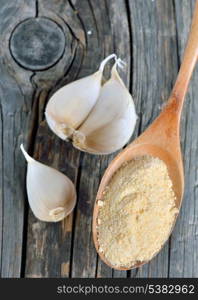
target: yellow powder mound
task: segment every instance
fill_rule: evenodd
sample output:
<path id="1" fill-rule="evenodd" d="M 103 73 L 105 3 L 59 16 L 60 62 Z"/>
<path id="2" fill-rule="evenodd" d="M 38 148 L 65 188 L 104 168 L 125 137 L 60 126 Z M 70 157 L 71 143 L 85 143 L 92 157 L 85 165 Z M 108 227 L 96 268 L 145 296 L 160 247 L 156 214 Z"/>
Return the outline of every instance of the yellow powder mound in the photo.
<path id="1" fill-rule="evenodd" d="M 178 210 L 175 205 L 175 196 L 172 187 L 172 183 L 169 177 L 167 168 L 164 162 L 157 158 L 149 156 L 144 156 L 135 159 L 123 165 L 115 174 L 108 185 L 105 190 L 103 199 L 99 200 L 98 233 L 99 251 L 103 253 L 108 261 L 114 266 L 118 266 L 128 267 L 133 266 L 136 262 L 140 262 L 149 260 L 156 254 L 167 239 L 175 219 Z"/>

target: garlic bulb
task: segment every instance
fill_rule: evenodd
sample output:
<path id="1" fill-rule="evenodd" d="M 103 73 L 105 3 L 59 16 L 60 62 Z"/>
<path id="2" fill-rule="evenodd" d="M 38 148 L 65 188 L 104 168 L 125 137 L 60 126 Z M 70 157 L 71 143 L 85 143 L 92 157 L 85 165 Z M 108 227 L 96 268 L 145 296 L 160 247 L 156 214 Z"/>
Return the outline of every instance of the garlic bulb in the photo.
<path id="1" fill-rule="evenodd" d="M 21 149 L 28 163 L 27 172 L 26 182 L 28 198 L 30 206 L 35 216 L 42 221 L 51 222 L 56 222 L 60 221 L 70 214 L 74 207 L 76 202 L 76 193 L 74 185 L 68 177 L 58 171 L 39 162 L 38 162 L 28 155 L 22 144 Z"/>
<path id="2" fill-rule="evenodd" d="M 91 75 L 75 81 L 59 89 L 50 99 L 47 105 L 45 114 L 47 122 L 52 131 L 64 140 L 71 136 L 75 130 L 83 123 L 94 106 L 98 98 L 100 92 L 103 70 L 108 60 L 109 60 L 117 55 L 113 54 L 104 59 L 101 64 L 98 71 Z"/>
<path id="3" fill-rule="evenodd" d="M 46 108 L 46 119 L 49 126 L 60 138 L 65 139 L 68 137 L 72 140 L 74 147 L 86 152 L 93 154 L 108 154 L 116 151 L 123 147 L 129 140 L 134 130 L 137 118 L 132 97 L 125 86 L 118 73 L 117 67 L 123 67 L 123 63 L 114 53 L 103 60 L 98 71 L 92 75 L 76 81 L 68 85 L 57 91 L 49 101 Z M 115 58 L 115 63 L 112 69 L 110 79 L 103 84 L 101 84 L 104 66 L 111 58 Z"/>
<path id="4" fill-rule="evenodd" d="M 102 87 L 100 95 L 93 109 L 88 117 L 78 130 L 73 133 L 73 143 L 75 147 L 81 150 L 96 154 L 106 154 L 111 153 L 123 147 L 129 140 L 134 130 L 137 117 L 135 111 L 135 107 L 131 96 L 120 77 L 116 69 L 118 64 L 121 66 L 122 61 L 118 59 L 112 68 L 111 77 Z"/>

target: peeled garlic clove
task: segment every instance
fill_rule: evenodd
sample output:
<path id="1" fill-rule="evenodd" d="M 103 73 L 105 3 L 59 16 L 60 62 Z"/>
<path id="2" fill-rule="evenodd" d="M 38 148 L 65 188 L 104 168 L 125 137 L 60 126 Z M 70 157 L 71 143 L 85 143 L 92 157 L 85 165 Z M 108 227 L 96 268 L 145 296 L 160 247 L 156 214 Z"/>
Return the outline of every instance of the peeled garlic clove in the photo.
<path id="1" fill-rule="evenodd" d="M 74 185 L 68 177 L 58 171 L 39 162 L 30 157 L 24 149 L 23 145 L 21 145 L 21 149 L 28 163 L 27 172 L 26 182 L 28 198 L 30 206 L 35 216 L 42 221 L 51 222 L 56 222 L 60 221 L 70 214 L 74 207 L 76 202 L 76 193 Z"/>
<path id="2" fill-rule="evenodd" d="M 47 122 L 52 131 L 62 139 L 65 140 L 73 134 L 74 130 L 78 128 L 84 121 L 94 106 L 98 98 L 101 87 L 101 83 L 103 71 L 104 67 L 108 60 L 112 58 L 116 57 L 116 54 L 112 54 L 102 61 L 98 71 L 91 75 L 78 80 L 71 83 L 59 89 L 50 99 L 47 105 L 45 114 Z"/>
<path id="3" fill-rule="evenodd" d="M 121 64 L 119 58 L 112 68 L 111 77 L 103 86 L 98 100 L 96 104 L 86 120 L 73 135 L 73 143 L 76 148 L 90 153 L 99 154 L 109 154 L 123 147 L 129 140 L 134 130 L 137 118 L 133 101 L 131 96 L 120 77 L 116 69 L 117 64 Z"/>

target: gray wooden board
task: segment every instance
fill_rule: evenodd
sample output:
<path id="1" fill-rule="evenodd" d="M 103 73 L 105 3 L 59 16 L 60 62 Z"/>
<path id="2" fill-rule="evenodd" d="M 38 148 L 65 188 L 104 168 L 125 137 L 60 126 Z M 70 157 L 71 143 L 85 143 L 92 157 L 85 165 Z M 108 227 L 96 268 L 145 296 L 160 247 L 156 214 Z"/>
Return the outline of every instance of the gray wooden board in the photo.
<path id="1" fill-rule="evenodd" d="M 132 89 L 135 100 L 136 99 L 140 120 L 139 133 L 145 130 L 148 125 L 152 122 L 159 113 L 162 107 L 168 98 L 171 88 L 176 76 L 178 68 L 177 53 L 177 44 L 176 29 L 174 11 L 174 5 L 173 1 L 147 1 L 142 0 L 138 1 L 129 1 L 131 23 L 133 43 L 133 67 L 132 72 L 133 76 Z M 131 272 L 132 277 L 168 277 L 169 251 L 168 242 L 158 256 L 153 259 L 150 263 L 145 265 L 137 270 Z"/>
<path id="2" fill-rule="evenodd" d="M 198 126 L 197 118 L 198 108 L 197 95 L 198 73 L 198 69 L 196 69 L 191 82 L 189 92 L 186 99 L 185 107 L 183 113 L 181 133 L 185 172 L 185 180 L 186 184 L 184 197 L 181 211 L 171 239 L 170 258 L 170 277 L 198 277 L 198 218 L 198 172 Z M 180 62 L 181 60 L 187 38 L 189 32 L 190 22 L 195 1 L 179 1 L 175 1 L 176 20 L 178 35 L 178 43 L 179 49 L 178 54 Z"/>
<path id="3" fill-rule="evenodd" d="M 74 80 L 93 73 L 97 68 L 104 57 L 114 52 L 124 59 L 128 66 L 120 72 L 124 82 L 132 93 L 139 118 L 132 140 L 146 128 L 160 112 L 168 97 L 176 77 L 188 34 L 195 0 L 62 0 L 58 1 L 48 0 L 10 1 L 0 0 L 0 30 L 2 42 L 0 48 L 0 136 L 1 140 L 0 155 L 1 172 L 0 179 L 0 259 L 1 277 L 188 277 L 198 277 L 197 236 L 197 186 L 198 182 L 197 153 L 198 137 L 196 115 L 198 111 L 198 104 L 196 100 L 197 82 L 197 69 L 193 77 L 182 118 L 181 136 L 186 175 L 186 190 L 181 212 L 171 238 L 159 254 L 148 264 L 140 268 L 128 272 L 112 270 L 99 259 L 94 248 L 91 229 L 93 205 L 100 180 L 108 164 L 117 153 L 106 156 L 95 156 L 80 152 L 72 147 L 70 143 L 63 142 L 49 130 L 44 117 L 45 106 L 49 98 L 57 89 Z M 73 213 L 62 222 L 55 224 L 41 222 L 34 217 L 28 205 L 25 189 L 25 162 L 19 149 L 20 142 L 23 142 L 31 155 L 40 161 L 56 168 L 70 177 L 75 183 L 78 195 L 77 205 Z M 9 50 L 9 39 L 16 25 L 30 17 L 49 18 L 62 28 L 66 40 L 64 53 L 52 67 L 47 67 L 42 71 L 31 71 L 20 67 L 12 57 Z M 109 77 L 110 65 L 105 69 L 105 75 Z"/>
<path id="4" fill-rule="evenodd" d="M 35 14 L 35 3 L 32 1 L 8 1 L 1 0 L 0 19 L 0 33 L 1 37 L 0 56 L 0 87 L 1 109 L 1 149 L 2 153 L 1 170 L 2 181 L 1 194 L 1 213 L 2 217 L 1 226 L 1 277 L 20 277 L 23 260 L 23 254 L 24 210 L 24 204 L 26 200 L 24 183 L 25 177 L 25 163 L 21 156 L 19 146 L 23 139 L 26 140 L 28 129 L 28 120 L 30 119 L 32 98 L 32 86 L 29 80 L 31 76 L 31 72 L 25 71 L 19 68 L 12 59 L 9 50 L 9 38 L 12 31 L 17 24 L 24 18 L 33 17 Z"/>

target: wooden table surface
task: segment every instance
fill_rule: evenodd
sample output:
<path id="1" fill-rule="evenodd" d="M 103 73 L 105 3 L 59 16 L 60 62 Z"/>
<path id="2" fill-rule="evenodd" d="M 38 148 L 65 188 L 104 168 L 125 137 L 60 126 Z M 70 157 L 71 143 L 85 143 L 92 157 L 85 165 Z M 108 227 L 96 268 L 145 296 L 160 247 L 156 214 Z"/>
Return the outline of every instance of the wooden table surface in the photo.
<path id="1" fill-rule="evenodd" d="M 1 277 L 198 277 L 198 123 L 198 66 L 193 76 L 182 116 L 181 137 L 185 168 L 185 194 L 181 211 L 172 236 L 158 256 L 145 266 L 128 272 L 112 270 L 101 262 L 97 255 L 93 245 L 91 226 L 94 201 L 101 177 L 108 164 L 116 154 L 101 156 L 96 156 L 83 153 L 73 148 L 70 143 L 62 141 L 49 130 L 44 117 L 44 110 L 49 97 L 60 87 L 76 79 L 94 73 L 103 58 L 114 52 L 127 63 L 127 67 L 120 74 L 133 96 L 139 118 L 132 140 L 150 124 L 159 113 L 167 99 L 177 75 L 190 26 L 195 0 L 37 0 L 0 0 L 0 137 L 1 141 L 0 148 L 0 267 Z M 25 185 L 26 163 L 19 147 L 23 141 L 30 154 L 40 161 L 56 168 L 66 174 L 75 182 L 78 195 L 77 205 L 73 213 L 61 223 L 44 223 L 36 219 L 29 208 Z M 27 26 L 31 27 L 31 35 L 27 31 Z M 105 71 L 109 75 L 110 65 Z"/>

